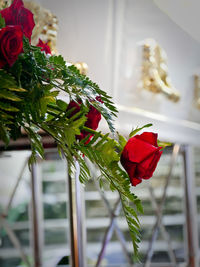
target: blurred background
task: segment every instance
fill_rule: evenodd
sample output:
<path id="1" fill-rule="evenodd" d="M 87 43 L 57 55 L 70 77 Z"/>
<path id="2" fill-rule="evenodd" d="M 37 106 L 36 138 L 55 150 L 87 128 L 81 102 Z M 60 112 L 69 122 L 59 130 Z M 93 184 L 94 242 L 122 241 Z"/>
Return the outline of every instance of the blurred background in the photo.
<path id="1" fill-rule="evenodd" d="M 137 0 L 39 0 L 32 7 L 37 17 L 37 31 L 35 35 L 51 45 L 53 53 L 61 54 L 68 63 L 84 62 L 88 65 L 87 75 L 112 97 L 119 111 L 116 127 L 119 132 L 127 136 L 133 127 L 153 123 L 152 131 L 158 132 L 160 140 L 173 143 L 165 149 L 153 178 L 137 186 L 133 191 L 142 201 L 144 208 L 144 214 L 140 216 L 142 240 L 139 246 L 141 262 L 133 264 L 132 246 L 126 222 L 118 200 L 118 193 L 110 191 L 109 186 L 105 184 L 103 194 L 94 178 L 81 189 L 81 194 L 84 213 L 82 219 L 82 225 L 86 232 L 84 239 L 84 262 L 81 266 L 86 266 L 185 267 L 200 267 L 199 248 L 200 236 L 200 54 L 199 1 L 195 0 Z M 38 160 L 31 174 L 26 163 L 30 154 L 25 138 L 5 151 L 0 153 L 0 267 L 27 266 L 69 266 L 70 248 L 69 203 L 66 162 L 60 159 L 50 140 L 45 140 L 46 146 L 52 147 L 46 150 L 45 161 Z M 33 186 L 38 220 L 34 223 L 32 212 L 33 202 Z M 108 130 L 103 119 L 100 126 L 103 132 Z M 40 251 L 39 263 L 35 257 L 34 250 Z M 34 237 L 34 227 L 37 227 L 38 237 Z M 99 175 L 95 170 L 91 170 L 95 177 Z"/>

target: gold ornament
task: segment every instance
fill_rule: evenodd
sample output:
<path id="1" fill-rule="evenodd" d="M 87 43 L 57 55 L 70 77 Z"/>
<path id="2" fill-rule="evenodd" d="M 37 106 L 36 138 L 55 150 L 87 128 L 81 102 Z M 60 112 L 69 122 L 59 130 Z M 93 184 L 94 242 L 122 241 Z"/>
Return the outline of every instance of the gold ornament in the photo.
<path id="1" fill-rule="evenodd" d="M 154 93 L 160 93 L 164 94 L 167 98 L 174 102 L 175 102 L 179 101 L 180 97 L 180 93 L 175 89 L 171 82 L 168 72 L 167 61 L 167 57 L 165 52 L 155 41 L 150 39 L 143 47 L 143 59 L 142 78 L 143 88 L 144 88 Z"/>

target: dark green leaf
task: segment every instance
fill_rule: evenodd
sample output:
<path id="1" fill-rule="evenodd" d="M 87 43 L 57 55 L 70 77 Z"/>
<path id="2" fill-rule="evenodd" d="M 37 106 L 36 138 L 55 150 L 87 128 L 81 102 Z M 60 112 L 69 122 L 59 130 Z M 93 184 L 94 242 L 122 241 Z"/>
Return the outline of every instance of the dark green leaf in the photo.
<path id="1" fill-rule="evenodd" d="M 1 140 L 5 143 L 6 147 L 9 143 L 10 137 L 9 139 L 9 134 L 5 127 L 4 126 L 0 124 L 0 140 Z"/>
<path id="2" fill-rule="evenodd" d="M 18 112 L 19 110 L 19 109 L 10 104 L 2 102 L 0 102 L 0 109 L 7 110 L 5 111 Z"/>
<path id="3" fill-rule="evenodd" d="M 0 28 L 4 28 L 6 25 L 5 24 L 5 20 L 1 15 L 0 13 Z"/>
<path id="4" fill-rule="evenodd" d="M 21 99 L 15 95 L 15 94 L 11 92 L 6 90 L 7 89 L 2 89 L 1 87 L 0 92 L 0 98 L 2 98 L 14 101 L 19 101 L 23 100 Z"/>

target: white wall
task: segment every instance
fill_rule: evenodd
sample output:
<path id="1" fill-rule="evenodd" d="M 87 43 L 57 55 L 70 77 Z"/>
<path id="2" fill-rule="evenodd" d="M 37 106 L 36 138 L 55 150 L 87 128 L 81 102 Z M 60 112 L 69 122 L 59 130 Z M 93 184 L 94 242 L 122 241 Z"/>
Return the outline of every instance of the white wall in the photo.
<path id="1" fill-rule="evenodd" d="M 200 47 L 198 42 L 194 39 L 185 31 L 179 26 L 164 12 L 158 8 L 153 0 L 85 0 L 81 1 L 75 0 L 40 0 L 41 4 L 52 11 L 59 18 L 58 50 L 64 56 L 67 61 L 85 61 L 89 66 L 89 76 L 95 81 L 105 90 L 114 97 L 115 101 L 119 104 L 120 116 L 117 125 L 120 129 L 126 132 L 136 125 L 151 122 L 155 123 L 154 129 L 159 131 L 161 137 L 168 140 L 184 142 L 199 143 L 200 137 L 200 111 L 193 108 L 193 76 L 200 67 Z M 140 79 L 141 63 L 141 41 L 147 38 L 154 38 L 165 50 L 168 56 L 168 62 L 169 72 L 173 83 L 181 95 L 181 100 L 177 103 L 173 103 L 161 95 L 154 95 L 144 90 L 138 89 L 138 83 Z"/>
<path id="2" fill-rule="evenodd" d="M 130 116 L 130 109 L 124 112 L 121 119 L 125 118 L 128 126 L 128 121 L 137 121 L 136 125 L 141 122 L 145 123 L 151 121 L 151 117 L 154 123 L 156 130 L 159 131 L 162 137 L 174 141 L 199 143 L 199 133 L 200 111 L 193 107 L 193 93 L 194 85 L 193 76 L 200 67 L 200 44 L 195 40 L 176 24 L 163 12 L 155 5 L 153 1 L 145 0 L 128 0 L 124 2 L 124 7 L 122 24 L 122 31 L 117 33 L 121 42 L 121 50 L 118 56 L 120 59 L 118 69 L 118 76 L 116 101 L 124 106 L 132 108 L 132 113 Z M 169 72 L 172 82 L 181 95 L 181 100 L 177 103 L 170 102 L 168 99 L 161 95 L 153 95 L 152 93 L 139 89 L 138 84 L 140 80 L 141 66 L 141 42 L 147 38 L 154 38 L 166 52 L 168 57 L 168 62 Z M 154 112 L 142 116 L 146 111 Z M 134 111 L 135 107 L 143 110 L 138 110 Z"/>

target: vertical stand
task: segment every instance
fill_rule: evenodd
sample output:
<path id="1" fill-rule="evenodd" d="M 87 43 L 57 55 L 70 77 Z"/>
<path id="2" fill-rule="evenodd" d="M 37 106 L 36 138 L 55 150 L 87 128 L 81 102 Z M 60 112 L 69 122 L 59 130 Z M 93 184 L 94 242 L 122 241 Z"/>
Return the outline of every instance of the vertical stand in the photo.
<path id="1" fill-rule="evenodd" d="M 71 253 L 71 265 L 69 266 L 76 267 L 85 267 L 86 265 L 85 251 L 86 241 L 86 235 L 84 229 L 85 229 L 84 224 L 84 209 L 83 192 L 82 187 L 79 180 L 80 168 L 79 164 L 76 160 L 75 164 L 76 168 L 76 173 L 75 177 L 72 177 L 68 175 L 68 186 L 69 202 L 68 200 L 69 206 L 69 219 L 70 231 Z"/>
<path id="2" fill-rule="evenodd" d="M 42 239 L 41 241 L 42 235 L 42 231 L 40 231 L 40 227 L 41 221 L 39 218 L 39 210 L 41 207 L 39 203 L 38 204 L 39 194 L 39 177 L 37 174 L 37 169 L 36 164 L 32 164 L 31 169 L 31 185 L 32 205 L 32 209 L 31 213 L 32 219 L 32 230 L 33 236 L 32 240 L 33 244 L 32 243 L 33 248 L 34 260 L 34 267 L 42 267 L 42 254 L 41 256 L 42 250 Z"/>
<path id="3" fill-rule="evenodd" d="M 196 198 L 195 187 L 194 172 L 193 151 L 192 147 L 188 145 L 184 145 L 184 154 L 185 184 L 185 199 L 186 217 L 187 235 L 188 243 L 187 241 L 188 247 L 188 266 L 193 267 L 197 267 L 199 266 L 198 261 L 199 261 L 198 252 L 198 233 L 197 218 Z"/>

